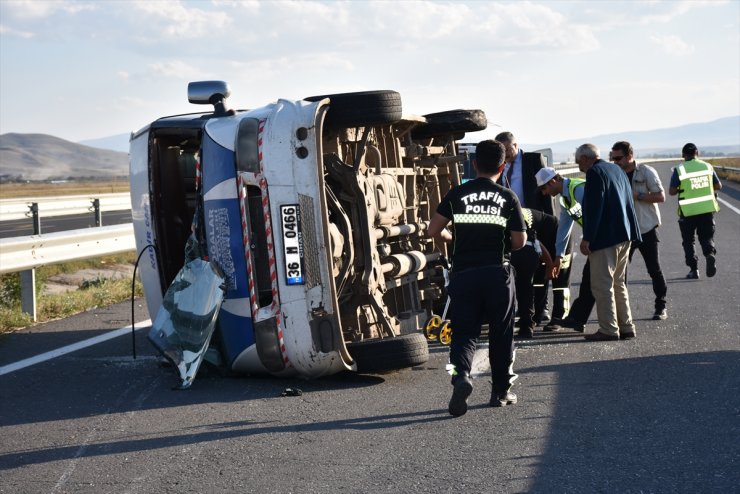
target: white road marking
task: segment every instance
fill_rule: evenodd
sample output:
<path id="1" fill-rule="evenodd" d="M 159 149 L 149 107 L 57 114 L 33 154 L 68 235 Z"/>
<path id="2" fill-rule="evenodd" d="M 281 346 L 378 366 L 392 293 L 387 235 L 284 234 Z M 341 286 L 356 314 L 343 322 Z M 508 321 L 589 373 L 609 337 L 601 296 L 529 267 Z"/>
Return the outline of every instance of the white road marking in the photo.
<path id="1" fill-rule="evenodd" d="M 491 371 L 488 353 L 488 343 L 480 343 L 477 347 L 473 357 L 470 374 L 472 378 L 479 377 L 486 374 L 490 374 Z"/>
<path id="2" fill-rule="evenodd" d="M 0 376 L 6 374 L 73 352 L 85 348 L 98 344 L 131 332 L 131 325 L 85 340 L 53 350 L 13 363 L 0 367 Z M 136 328 L 139 329 L 145 327 L 151 326 L 151 319 L 136 323 Z"/>
<path id="3" fill-rule="evenodd" d="M 728 207 L 737 214 L 740 214 L 740 209 L 737 208 L 732 205 L 727 201 L 723 199 L 718 197 L 717 200 Z"/>

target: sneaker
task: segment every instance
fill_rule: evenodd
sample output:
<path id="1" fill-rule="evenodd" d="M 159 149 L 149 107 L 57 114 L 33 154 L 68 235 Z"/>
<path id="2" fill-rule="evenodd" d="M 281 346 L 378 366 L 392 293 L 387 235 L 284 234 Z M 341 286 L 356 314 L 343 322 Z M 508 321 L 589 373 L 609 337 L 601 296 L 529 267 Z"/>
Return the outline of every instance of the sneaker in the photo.
<path id="1" fill-rule="evenodd" d="M 633 339 L 636 337 L 636 333 L 634 332 L 620 332 L 619 339 L 622 340 L 626 340 Z"/>
<path id="2" fill-rule="evenodd" d="M 713 277 L 716 273 L 716 260 L 715 256 L 710 254 L 706 258 L 706 275 L 709 277 Z"/>
<path id="3" fill-rule="evenodd" d="M 467 400 L 472 392 L 473 388 L 472 382 L 470 377 L 466 375 L 462 375 L 458 377 L 453 386 L 453 392 L 449 403 L 448 410 L 451 415 L 456 417 L 464 415 L 468 409 Z"/>
<path id="4" fill-rule="evenodd" d="M 666 320 L 667 318 L 667 312 L 665 308 L 661 309 L 656 309 L 652 319 L 655 320 Z"/>
<path id="5" fill-rule="evenodd" d="M 699 279 L 698 271 L 695 269 L 693 269 L 686 275 L 686 279 Z"/>
<path id="6" fill-rule="evenodd" d="M 502 393 L 494 393 L 492 396 L 489 404 L 493 407 L 504 407 L 502 406 L 512 405 L 517 403 L 517 395 L 509 391 Z"/>
<path id="7" fill-rule="evenodd" d="M 561 326 L 575 330 L 575 331 L 583 333 L 585 329 L 585 324 L 579 322 L 569 317 L 565 317 L 560 323 Z"/>
<path id="8" fill-rule="evenodd" d="M 537 324 L 540 325 L 544 325 L 550 322 L 551 317 L 548 309 L 545 309 L 542 313 L 539 319 L 536 319 Z"/>

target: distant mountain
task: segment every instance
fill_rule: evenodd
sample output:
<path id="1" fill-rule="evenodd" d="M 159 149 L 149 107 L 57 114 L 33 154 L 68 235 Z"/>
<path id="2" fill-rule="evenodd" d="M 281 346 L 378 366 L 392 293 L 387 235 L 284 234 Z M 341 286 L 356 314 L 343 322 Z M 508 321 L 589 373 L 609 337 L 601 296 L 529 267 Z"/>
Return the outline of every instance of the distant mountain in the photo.
<path id="1" fill-rule="evenodd" d="M 630 142 L 635 150 L 636 158 L 642 158 L 660 156 L 679 156 L 682 146 L 689 141 L 696 144 L 700 151 L 700 155 L 707 155 L 711 153 L 723 153 L 731 155 L 740 155 L 740 115 L 718 119 L 710 122 L 689 124 L 676 127 L 644 131 L 628 131 L 581 138 L 544 144 L 522 145 L 525 150 L 531 149 L 552 148 L 555 162 L 572 161 L 575 148 L 584 143 L 593 143 L 601 149 L 603 155 L 607 155 L 613 144 L 618 141 L 623 140 Z"/>
<path id="2" fill-rule="evenodd" d="M 91 147 L 75 143 L 45 134 L 25 134 L 10 133 L 0 135 L 0 180 L 4 181 L 20 179 L 25 180 L 37 180 L 126 177 L 128 173 L 128 157 L 127 153 Z"/>
<path id="3" fill-rule="evenodd" d="M 131 134 L 129 133 L 125 133 L 112 136 L 95 139 L 80 141 L 79 144 L 98 148 L 111 150 L 128 153 L 129 151 L 129 141 Z"/>

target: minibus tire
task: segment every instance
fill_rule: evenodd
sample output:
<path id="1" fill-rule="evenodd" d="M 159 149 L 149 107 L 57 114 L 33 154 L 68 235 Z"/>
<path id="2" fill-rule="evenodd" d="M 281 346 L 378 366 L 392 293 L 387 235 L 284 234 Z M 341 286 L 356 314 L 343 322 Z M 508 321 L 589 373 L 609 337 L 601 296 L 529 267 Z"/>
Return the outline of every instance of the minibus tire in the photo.
<path id="1" fill-rule="evenodd" d="M 357 365 L 357 371 L 361 373 L 389 371 L 411 367 L 425 363 L 429 358 L 429 353 L 427 341 L 424 335 L 420 333 L 412 333 L 390 338 L 367 340 L 346 345 L 350 354 Z"/>
<path id="2" fill-rule="evenodd" d="M 463 110 L 459 109 L 423 115 L 427 120 L 426 124 L 423 124 L 413 129 L 411 134 L 413 139 L 422 139 L 441 136 L 449 134 L 456 134 L 483 130 L 487 128 L 487 120 L 485 114 L 482 110 Z"/>
<path id="3" fill-rule="evenodd" d="M 389 90 L 370 91 L 320 95 L 303 98 L 307 101 L 319 101 L 325 98 L 330 98 L 329 108 L 325 120 L 325 126 L 332 128 L 372 126 L 391 124 L 400 121 L 402 117 L 402 107 L 401 96 L 398 92 Z"/>

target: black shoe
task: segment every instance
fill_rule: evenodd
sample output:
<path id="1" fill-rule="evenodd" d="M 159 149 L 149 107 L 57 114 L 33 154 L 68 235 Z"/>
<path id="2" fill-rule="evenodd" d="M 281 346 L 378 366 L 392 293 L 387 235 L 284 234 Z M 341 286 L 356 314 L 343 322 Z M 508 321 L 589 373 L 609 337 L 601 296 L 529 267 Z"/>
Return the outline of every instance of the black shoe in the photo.
<path id="1" fill-rule="evenodd" d="M 626 340 L 633 339 L 636 337 L 636 333 L 634 332 L 620 332 L 619 339 L 622 340 Z"/>
<path id="2" fill-rule="evenodd" d="M 584 338 L 589 341 L 615 341 L 620 339 L 619 335 L 611 335 L 607 334 L 597 331 L 597 332 L 584 335 Z M 631 333 L 633 338 L 635 333 Z"/>
<path id="3" fill-rule="evenodd" d="M 585 329 L 585 324 L 579 322 L 569 317 L 565 317 L 560 323 L 561 326 L 575 330 L 575 331 L 583 333 Z"/>
<path id="4" fill-rule="evenodd" d="M 456 380 L 453 386 L 453 393 L 449 403 L 448 410 L 451 415 L 457 417 L 465 414 L 468 408 L 467 401 L 468 398 L 472 392 L 473 388 L 472 382 L 470 377 L 466 375 L 460 375 Z"/>
<path id="5" fill-rule="evenodd" d="M 511 392 L 507 391 L 502 393 L 495 393 L 493 394 L 489 403 L 493 407 L 501 407 L 516 404 L 518 399 L 517 400 L 517 395 Z"/>
<path id="6" fill-rule="evenodd" d="M 543 327 L 542 331 L 545 332 L 556 332 L 561 330 L 562 328 L 561 324 L 563 320 L 556 319 L 551 321 L 548 324 Z"/>
<path id="7" fill-rule="evenodd" d="M 541 316 L 537 322 L 539 324 L 546 325 L 551 319 L 549 311 L 550 310 L 545 309 L 542 313 Z"/>
<path id="8" fill-rule="evenodd" d="M 707 277 L 713 277 L 716 273 L 716 260 L 715 256 L 710 254 L 706 258 L 706 273 Z"/>
<path id="9" fill-rule="evenodd" d="M 699 279 L 699 277 L 697 269 L 693 269 L 686 275 L 686 279 Z"/>
<path id="10" fill-rule="evenodd" d="M 532 339 L 533 337 L 533 332 L 532 328 L 524 328 L 520 329 L 517 335 L 518 339 Z"/>
<path id="11" fill-rule="evenodd" d="M 665 308 L 661 309 L 656 309 L 652 319 L 655 320 L 664 320 L 668 318 L 667 312 Z"/>

